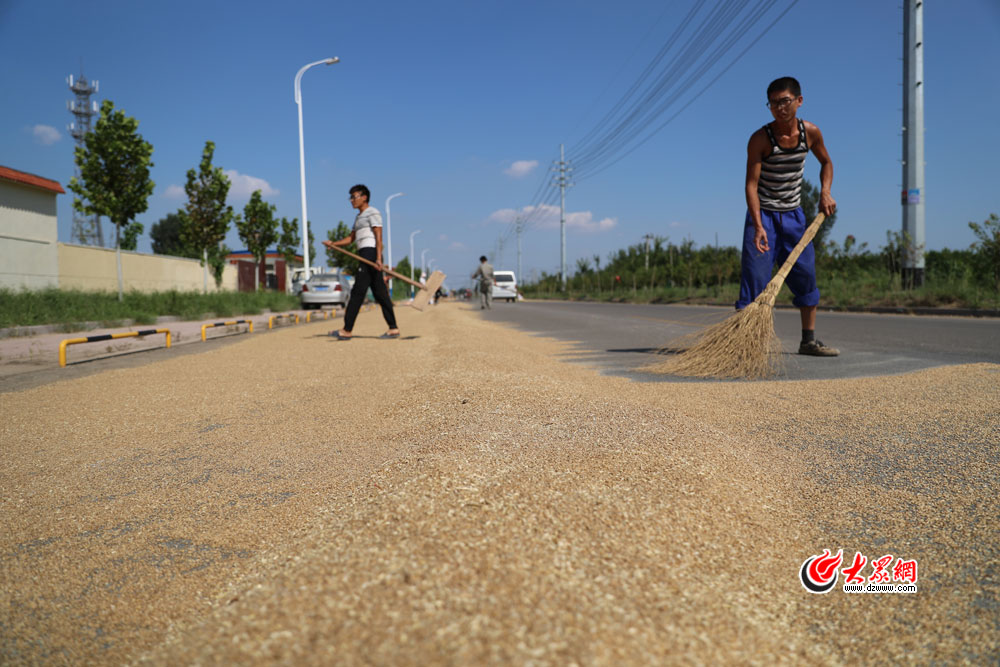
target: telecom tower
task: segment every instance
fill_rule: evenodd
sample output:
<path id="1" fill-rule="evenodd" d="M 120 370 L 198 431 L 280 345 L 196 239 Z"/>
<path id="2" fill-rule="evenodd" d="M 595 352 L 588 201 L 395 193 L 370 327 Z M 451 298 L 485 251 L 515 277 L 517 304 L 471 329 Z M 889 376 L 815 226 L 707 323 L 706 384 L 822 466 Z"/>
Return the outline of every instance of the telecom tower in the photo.
<path id="1" fill-rule="evenodd" d="M 66 79 L 70 89 L 75 95 L 75 99 L 67 102 L 68 110 L 74 115 L 75 121 L 66 127 L 76 141 L 77 147 L 84 148 L 84 137 L 91 129 L 91 119 L 98 114 L 97 102 L 89 98 L 98 91 L 98 81 L 89 82 L 82 73 L 77 80 L 71 75 Z M 99 216 L 95 215 L 91 216 L 78 211 L 74 207 L 71 241 L 86 245 L 105 246 Z M 78 166 L 74 172 L 78 180 L 81 175 Z"/>

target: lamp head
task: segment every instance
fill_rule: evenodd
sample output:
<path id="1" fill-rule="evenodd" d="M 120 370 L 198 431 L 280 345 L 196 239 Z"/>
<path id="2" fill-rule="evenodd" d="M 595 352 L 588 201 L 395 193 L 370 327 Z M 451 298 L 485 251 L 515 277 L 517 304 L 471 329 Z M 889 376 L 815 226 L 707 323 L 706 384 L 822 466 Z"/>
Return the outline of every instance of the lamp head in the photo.
<path id="1" fill-rule="evenodd" d="M 324 61 L 326 65 L 331 65 L 339 62 L 340 61 L 339 57 L 330 57 L 332 58 L 328 58 Z"/>

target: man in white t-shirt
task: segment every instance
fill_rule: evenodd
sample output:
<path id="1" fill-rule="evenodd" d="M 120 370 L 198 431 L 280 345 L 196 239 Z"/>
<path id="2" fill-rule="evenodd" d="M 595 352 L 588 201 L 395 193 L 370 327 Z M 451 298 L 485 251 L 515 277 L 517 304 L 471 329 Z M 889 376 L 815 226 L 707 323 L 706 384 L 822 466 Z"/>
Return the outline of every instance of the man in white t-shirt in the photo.
<path id="1" fill-rule="evenodd" d="M 395 320 L 392 301 L 385 284 L 382 272 L 382 252 L 383 248 L 382 233 L 382 222 L 380 211 L 369 205 L 370 191 L 366 186 L 358 184 L 349 190 L 351 205 L 358 210 L 353 229 L 350 235 L 336 241 L 323 241 L 324 245 L 332 247 L 345 247 L 355 242 L 361 257 L 375 263 L 374 267 L 364 263 L 360 263 L 345 314 L 343 328 L 330 334 L 340 340 L 350 340 L 355 322 L 368 290 L 370 287 L 376 301 L 381 307 L 383 316 L 388 326 L 388 330 L 382 338 L 398 338 L 400 333 Z"/>

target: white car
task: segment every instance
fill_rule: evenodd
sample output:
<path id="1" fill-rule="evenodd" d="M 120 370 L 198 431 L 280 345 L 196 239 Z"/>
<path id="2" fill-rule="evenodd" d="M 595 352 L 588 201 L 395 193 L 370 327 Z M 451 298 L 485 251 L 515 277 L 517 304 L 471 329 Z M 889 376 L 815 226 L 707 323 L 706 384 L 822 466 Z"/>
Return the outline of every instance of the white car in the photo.
<path id="1" fill-rule="evenodd" d="M 340 273 L 316 274 L 303 284 L 299 296 L 302 308 L 306 310 L 313 308 L 319 308 L 325 305 L 346 306 L 350 293 L 351 286 L 345 274 Z"/>
<path id="2" fill-rule="evenodd" d="M 492 287 L 492 298 L 495 300 L 500 299 L 504 299 L 510 302 L 516 302 L 518 297 L 515 273 L 512 271 L 494 271 L 494 277 L 495 283 Z"/>
<path id="3" fill-rule="evenodd" d="M 295 296 L 299 296 L 302 290 L 302 286 L 306 281 L 307 279 L 304 268 L 298 267 L 300 268 L 294 268 L 291 272 L 291 288 L 292 292 Z M 326 272 L 322 267 L 311 267 L 310 270 L 311 278 Z"/>

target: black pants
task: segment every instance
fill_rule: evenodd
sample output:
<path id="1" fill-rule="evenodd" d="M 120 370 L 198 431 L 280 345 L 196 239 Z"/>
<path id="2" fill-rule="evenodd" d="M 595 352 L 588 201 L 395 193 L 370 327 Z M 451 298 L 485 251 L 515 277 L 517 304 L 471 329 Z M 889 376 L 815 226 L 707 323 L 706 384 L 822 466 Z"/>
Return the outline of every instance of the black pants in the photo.
<path id="1" fill-rule="evenodd" d="M 381 307 L 383 316 L 390 329 L 397 329 L 393 308 L 393 304 L 384 281 L 382 273 L 368 264 L 360 263 L 345 314 L 344 331 L 352 331 L 358 314 L 363 303 L 368 289 L 371 288 L 376 301 Z M 376 248 L 360 248 L 358 254 L 363 258 L 373 262 L 377 259 Z"/>

